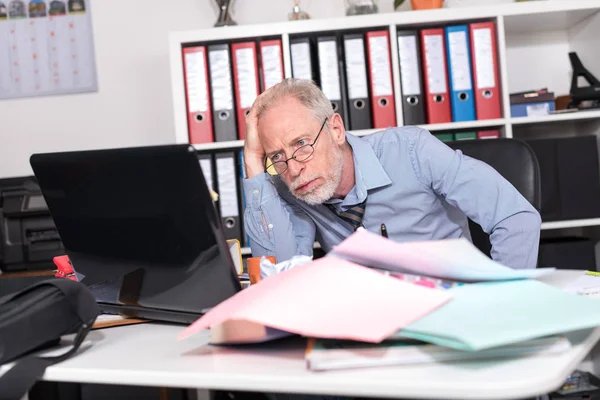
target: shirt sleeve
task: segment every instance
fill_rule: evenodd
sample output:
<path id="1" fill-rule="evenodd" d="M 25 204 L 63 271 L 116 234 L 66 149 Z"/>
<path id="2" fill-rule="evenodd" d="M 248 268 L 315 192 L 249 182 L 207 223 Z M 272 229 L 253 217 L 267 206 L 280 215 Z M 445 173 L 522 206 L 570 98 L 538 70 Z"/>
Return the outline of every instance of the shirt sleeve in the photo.
<path id="1" fill-rule="evenodd" d="M 492 245 L 491 255 L 494 260 L 504 265 L 514 268 L 535 268 L 537 264 L 541 222 L 541 218 L 538 212 L 520 193 L 516 188 L 488 164 L 464 155 L 460 150 L 453 150 L 426 131 L 422 130 L 411 148 L 411 156 L 416 175 L 423 185 L 466 214 L 470 219 L 479 224 L 486 233 L 490 234 L 490 241 Z"/>
<path id="2" fill-rule="evenodd" d="M 258 257 L 266 255 L 274 255 L 278 262 L 285 261 L 296 255 L 307 255 L 312 256 L 316 230 L 315 224 L 307 214 L 297 206 L 290 204 L 282 198 L 266 173 L 262 173 L 252 178 L 243 181 L 246 204 L 244 215 L 244 221 L 246 232 L 250 238 L 250 243 L 253 257 Z"/>

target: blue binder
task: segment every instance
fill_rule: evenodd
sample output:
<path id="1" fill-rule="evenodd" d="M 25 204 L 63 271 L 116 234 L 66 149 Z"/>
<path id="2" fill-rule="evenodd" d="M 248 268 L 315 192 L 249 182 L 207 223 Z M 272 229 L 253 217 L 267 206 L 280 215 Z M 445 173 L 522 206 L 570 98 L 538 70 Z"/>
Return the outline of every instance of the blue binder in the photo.
<path id="1" fill-rule="evenodd" d="M 451 96 L 451 106 L 453 121 L 471 121 L 476 119 L 471 60 L 471 52 L 468 25 L 459 25 L 445 27 L 445 34 L 449 73 L 449 77 Z"/>

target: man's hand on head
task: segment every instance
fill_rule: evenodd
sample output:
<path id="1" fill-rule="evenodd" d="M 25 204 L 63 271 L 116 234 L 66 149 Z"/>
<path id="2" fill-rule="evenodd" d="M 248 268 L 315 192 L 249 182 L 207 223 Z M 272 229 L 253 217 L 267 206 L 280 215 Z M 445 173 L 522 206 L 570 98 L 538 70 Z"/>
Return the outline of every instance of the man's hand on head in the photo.
<path id="1" fill-rule="evenodd" d="M 244 161 L 247 178 L 252 178 L 257 175 L 264 172 L 264 168 L 265 152 L 258 135 L 258 120 L 257 111 L 263 96 L 269 91 L 267 90 L 257 97 L 250 111 L 246 116 L 245 121 Z"/>

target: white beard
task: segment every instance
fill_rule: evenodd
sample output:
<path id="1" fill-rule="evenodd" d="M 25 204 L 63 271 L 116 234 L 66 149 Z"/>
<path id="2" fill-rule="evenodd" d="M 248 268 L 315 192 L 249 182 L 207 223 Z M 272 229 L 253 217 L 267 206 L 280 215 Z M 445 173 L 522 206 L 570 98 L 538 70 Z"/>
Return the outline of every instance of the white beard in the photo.
<path id="1" fill-rule="evenodd" d="M 332 156 L 332 168 L 324 176 L 321 174 L 315 173 L 309 176 L 305 175 L 296 179 L 290 186 L 290 189 L 293 195 L 302 201 L 310 205 L 319 205 L 332 198 L 341 181 L 343 156 L 341 150 L 337 149 Z M 313 180 L 322 177 L 325 179 L 325 183 L 319 187 L 307 193 L 301 194 L 296 193 L 295 189 Z"/>

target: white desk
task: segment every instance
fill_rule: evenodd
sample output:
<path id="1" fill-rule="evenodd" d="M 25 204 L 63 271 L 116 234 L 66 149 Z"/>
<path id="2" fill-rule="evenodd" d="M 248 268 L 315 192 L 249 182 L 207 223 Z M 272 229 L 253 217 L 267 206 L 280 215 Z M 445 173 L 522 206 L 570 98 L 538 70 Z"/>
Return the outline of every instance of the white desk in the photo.
<path id="1" fill-rule="evenodd" d="M 558 388 L 562 382 L 580 363 L 600 338 L 600 328 L 574 333 L 569 336 L 574 348 L 562 354 L 548 357 L 535 356 L 484 362 L 441 363 L 401 367 L 378 368 L 316 373 L 307 371 L 303 357 L 303 347 L 289 342 L 273 347 L 237 349 L 207 345 L 207 335 L 200 334 L 179 343 L 175 337 L 183 330 L 182 326 L 159 324 L 142 324 L 90 332 L 89 338 L 94 343 L 77 356 L 47 370 L 44 379 L 55 381 L 172 387 L 337 395 L 409 398 L 499 399 L 532 397 L 550 392 Z M 562 286 L 581 274 L 561 272 L 545 280 L 558 286 Z"/>

